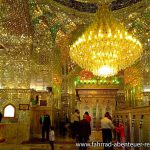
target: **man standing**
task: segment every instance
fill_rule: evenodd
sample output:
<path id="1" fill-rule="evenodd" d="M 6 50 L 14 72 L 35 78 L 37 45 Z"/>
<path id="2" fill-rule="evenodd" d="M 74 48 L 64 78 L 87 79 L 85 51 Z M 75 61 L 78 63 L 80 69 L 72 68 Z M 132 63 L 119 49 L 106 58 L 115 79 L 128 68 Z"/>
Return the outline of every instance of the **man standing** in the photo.
<path id="1" fill-rule="evenodd" d="M 103 143 L 106 143 L 104 147 L 104 150 L 109 150 L 107 149 L 112 150 L 113 149 L 112 145 L 111 147 L 106 146 L 107 142 L 108 144 L 112 142 L 112 130 L 114 127 L 113 123 L 112 122 L 109 118 L 110 118 L 109 112 L 106 112 L 105 116 L 102 120 L 101 118 L 101 123 L 102 133 Z"/>
<path id="2" fill-rule="evenodd" d="M 72 128 L 71 126 L 72 130 L 72 138 L 76 138 L 77 137 L 77 133 L 79 125 L 80 117 L 80 113 L 78 109 L 76 109 L 74 114 L 72 114 L 71 119 L 71 124 Z"/>
<path id="3" fill-rule="evenodd" d="M 40 123 L 42 127 L 42 141 L 44 141 L 45 139 L 45 132 L 46 134 L 46 139 L 48 142 L 49 140 L 49 131 L 51 123 L 50 120 L 50 116 L 46 113 L 48 112 L 44 111 L 42 116 L 40 118 Z"/>

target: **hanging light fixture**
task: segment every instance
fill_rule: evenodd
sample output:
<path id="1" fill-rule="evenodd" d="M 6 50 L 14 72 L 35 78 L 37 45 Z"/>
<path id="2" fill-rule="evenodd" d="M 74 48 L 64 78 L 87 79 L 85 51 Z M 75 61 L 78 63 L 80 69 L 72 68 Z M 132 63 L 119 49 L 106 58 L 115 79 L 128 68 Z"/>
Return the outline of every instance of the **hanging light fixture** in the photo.
<path id="1" fill-rule="evenodd" d="M 128 66 L 132 65 L 141 55 L 142 51 L 142 46 L 139 40 L 138 40 L 130 34 L 127 31 L 123 25 L 116 20 L 115 19 L 112 14 L 109 10 L 107 5 L 102 5 L 97 11 L 95 20 L 87 29 L 70 47 L 70 55 L 71 59 L 77 63 L 80 67 L 86 70 L 91 71 L 94 75 L 107 77 L 110 76 L 117 74 L 120 70 L 124 69 Z"/>

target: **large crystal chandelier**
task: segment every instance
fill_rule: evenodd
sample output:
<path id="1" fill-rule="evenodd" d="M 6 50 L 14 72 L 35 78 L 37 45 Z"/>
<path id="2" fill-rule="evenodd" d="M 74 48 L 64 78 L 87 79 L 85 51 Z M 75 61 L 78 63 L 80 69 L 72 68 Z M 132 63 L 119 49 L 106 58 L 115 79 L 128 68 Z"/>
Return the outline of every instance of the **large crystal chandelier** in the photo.
<path id="1" fill-rule="evenodd" d="M 108 77 L 106 76 L 111 76 L 117 74 L 120 70 L 124 69 L 128 66 L 132 65 L 141 55 L 142 51 L 142 46 L 139 40 L 138 40 L 130 34 L 127 31 L 123 25 L 116 20 L 115 19 L 112 14 L 108 9 L 107 5 L 102 5 L 97 11 L 95 20 L 87 29 L 70 47 L 70 55 L 71 59 L 77 63 L 80 67 L 86 70 L 93 72 L 94 75 Z"/>

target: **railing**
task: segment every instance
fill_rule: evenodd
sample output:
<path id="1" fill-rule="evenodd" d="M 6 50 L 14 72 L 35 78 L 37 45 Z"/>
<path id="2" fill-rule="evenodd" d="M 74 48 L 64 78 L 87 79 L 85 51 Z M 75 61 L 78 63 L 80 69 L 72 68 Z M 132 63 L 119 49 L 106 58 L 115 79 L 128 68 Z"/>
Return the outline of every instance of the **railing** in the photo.
<path id="1" fill-rule="evenodd" d="M 149 143 L 150 139 L 150 106 L 146 106 L 148 107 L 139 107 L 131 109 L 125 110 L 116 111 L 114 114 L 115 114 L 114 119 L 120 123 L 120 122 L 124 124 L 125 138 L 125 142 L 138 143 Z M 145 146 L 141 146 L 140 148 L 139 146 L 139 150 L 145 150 L 149 148 Z"/>

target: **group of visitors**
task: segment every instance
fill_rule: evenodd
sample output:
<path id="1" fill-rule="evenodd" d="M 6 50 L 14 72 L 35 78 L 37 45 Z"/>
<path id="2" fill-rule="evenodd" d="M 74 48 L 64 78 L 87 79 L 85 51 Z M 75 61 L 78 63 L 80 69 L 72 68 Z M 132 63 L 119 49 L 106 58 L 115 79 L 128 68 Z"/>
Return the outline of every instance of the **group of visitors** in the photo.
<path id="1" fill-rule="evenodd" d="M 91 136 L 91 127 L 90 125 L 91 117 L 90 117 L 88 112 L 85 112 L 81 121 L 80 118 L 80 113 L 78 109 L 77 108 L 73 114 L 72 113 L 70 124 L 69 123 L 68 119 L 65 113 L 61 119 L 63 119 L 60 122 L 60 133 L 63 137 L 65 134 L 67 126 L 68 127 L 69 127 L 71 131 L 71 135 L 73 139 L 75 139 L 79 142 L 84 143 L 82 142 L 86 143 L 89 139 L 90 134 Z M 54 150 L 54 146 L 55 136 L 54 127 L 49 125 L 51 125 L 50 117 L 45 110 L 44 112 L 40 117 L 40 122 L 42 130 L 42 142 L 45 141 L 50 141 L 51 149 Z M 70 125 L 66 126 L 66 123 Z M 83 147 L 78 148 L 81 150 L 82 148 Z M 45 137 L 46 134 L 46 139 Z"/>
<path id="2" fill-rule="evenodd" d="M 71 124 L 72 138 L 76 139 L 77 142 L 82 143 L 87 143 L 89 139 L 89 137 L 91 134 L 91 125 L 90 127 L 91 118 L 88 112 L 85 112 L 83 116 L 83 118 L 84 119 L 80 120 L 80 113 L 78 109 L 76 109 L 74 114 L 72 114 L 71 119 Z M 80 146 L 79 149 L 80 150 L 86 150 L 86 149 L 85 145 L 84 147 Z"/>
<path id="3" fill-rule="evenodd" d="M 63 128 L 71 128 L 70 129 L 72 138 L 76 140 L 77 142 L 82 143 L 87 143 L 91 134 L 91 128 L 90 121 L 91 123 L 91 118 L 88 112 L 86 112 L 83 114 L 83 118 L 81 121 L 80 116 L 80 112 L 77 108 L 74 113 L 71 116 L 71 120 L 69 124 L 69 121 L 65 114 L 60 126 L 62 129 L 61 133 L 64 135 L 64 133 L 65 129 Z M 115 123 L 115 125 L 113 125 L 112 119 L 108 111 L 105 113 L 105 117 L 101 119 L 101 125 L 102 133 L 103 143 L 112 143 L 112 139 L 113 141 L 112 135 L 116 136 L 118 134 L 120 137 L 120 142 L 124 142 L 124 128 L 123 124 L 120 123 L 118 127 Z M 50 141 L 51 149 L 54 150 L 54 146 L 55 136 L 54 127 L 52 126 L 50 127 L 51 124 L 50 117 L 45 111 L 44 113 L 40 118 L 40 123 L 42 127 L 42 141 L 46 141 L 44 140 Z M 104 146 L 104 150 L 113 150 L 113 147 Z M 79 150 L 85 150 L 87 149 L 86 146 L 81 147 L 80 145 Z M 46 134 L 46 140 L 45 137 L 45 132 Z M 67 123 L 67 127 L 66 127 L 66 123 Z M 112 132 L 113 131 L 115 132 Z"/>
<path id="4" fill-rule="evenodd" d="M 86 134 L 87 134 L 87 138 L 89 138 L 89 136 L 91 133 L 91 129 L 90 125 L 91 117 L 90 117 L 88 112 L 85 112 L 83 116 L 83 120 L 80 120 L 80 113 L 78 109 L 76 109 L 74 114 L 72 114 L 71 118 L 71 122 L 72 136 L 73 138 L 77 138 L 77 136 L 80 136 L 80 134 L 83 134 L 83 132 L 87 131 L 89 133 L 84 133 Z M 85 128 L 82 127 L 82 125 L 85 125 Z M 85 129 L 87 128 L 88 130 Z M 82 130 L 81 132 L 79 131 Z M 81 135 L 82 136 L 84 135 Z"/>

